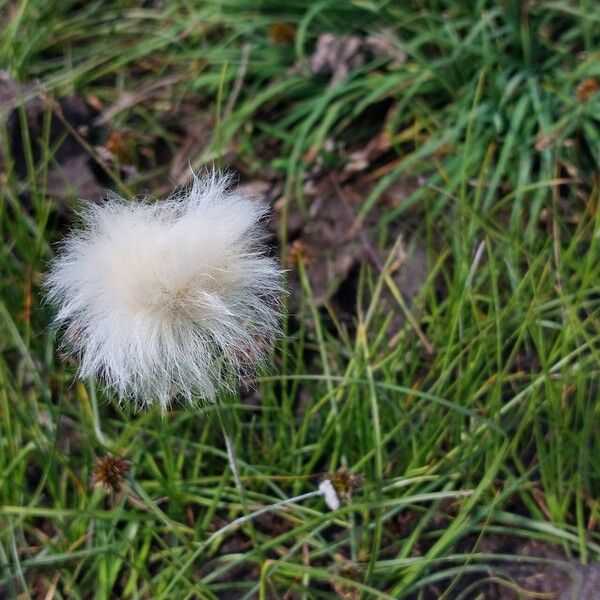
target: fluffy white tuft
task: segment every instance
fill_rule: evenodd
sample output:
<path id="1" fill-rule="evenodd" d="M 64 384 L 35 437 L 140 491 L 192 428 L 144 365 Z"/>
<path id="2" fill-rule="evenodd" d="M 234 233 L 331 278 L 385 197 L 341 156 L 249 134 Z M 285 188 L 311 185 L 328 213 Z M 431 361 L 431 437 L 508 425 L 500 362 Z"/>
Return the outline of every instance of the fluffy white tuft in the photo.
<path id="1" fill-rule="evenodd" d="M 238 378 L 251 374 L 263 357 L 278 327 L 278 310 L 282 287 L 281 271 L 276 261 L 265 254 L 261 221 L 268 207 L 235 191 L 228 191 L 229 178 L 214 174 L 203 179 L 195 177 L 190 188 L 161 202 L 129 202 L 114 196 L 103 203 L 86 205 L 81 212 L 81 228 L 73 231 L 63 243 L 46 280 L 49 299 L 59 307 L 54 323 L 64 331 L 62 349 L 78 358 L 81 377 L 96 376 L 122 400 L 133 400 L 140 408 L 158 402 L 164 410 L 175 397 L 191 402 L 214 401 L 219 390 L 234 386 Z"/>
<path id="2" fill-rule="evenodd" d="M 329 479 L 324 479 L 319 485 L 319 489 L 322 493 L 324 497 L 325 502 L 329 509 L 334 511 L 340 509 L 340 501 L 335 489 L 332 483 Z"/>

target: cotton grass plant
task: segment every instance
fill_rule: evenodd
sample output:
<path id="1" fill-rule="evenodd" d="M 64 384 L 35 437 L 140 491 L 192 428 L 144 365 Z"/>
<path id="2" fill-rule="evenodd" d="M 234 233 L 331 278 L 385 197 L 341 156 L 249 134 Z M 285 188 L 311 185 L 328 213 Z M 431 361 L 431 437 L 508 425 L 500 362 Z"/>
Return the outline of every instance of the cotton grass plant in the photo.
<path id="1" fill-rule="evenodd" d="M 261 202 L 227 189 L 231 179 L 214 174 L 203 179 L 194 177 L 191 187 L 161 202 L 127 201 L 114 196 L 100 204 L 86 204 L 79 213 L 81 225 L 67 236 L 50 268 L 47 284 L 49 298 L 57 305 L 56 326 L 63 331 L 62 350 L 78 359 L 80 376 L 98 378 L 121 402 L 143 408 L 158 404 L 164 412 L 176 399 L 191 405 L 216 402 L 222 393 L 234 390 L 240 380 L 254 372 L 277 333 L 282 282 L 281 271 L 274 259 L 266 255 L 261 221 L 268 208 Z"/>
<path id="2" fill-rule="evenodd" d="M 85 204 L 79 212 L 79 225 L 67 235 L 49 269 L 46 284 L 48 298 L 57 308 L 54 324 L 62 334 L 61 350 L 77 360 L 80 377 L 99 381 L 122 404 L 142 409 L 158 405 L 163 413 L 177 400 L 192 408 L 221 403 L 235 393 L 241 381 L 254 374 L 264 360 L 279 331 L 281 299 L 284 292 L 281 269 L 276 260 L 268 255 L 262 222 L 269 209 L 263 202 L 231 189 L 231 177 L 213 173 L 202 178 L 193 175 L 192 185 L 162 201 L 127 201 L 115 195 L 98 204 Z M 231 435 L 221 411 L 217 409 L 232 473 L 245 506 L 245 493 L 237 467 Z M 325 495 L 329 507 L 331 494 L 322 485 L 317 491 L 273 505 L 285 504 L 316 495 Z M 264 508 L 241 519 L 245 520 L 262 513 Z"/>

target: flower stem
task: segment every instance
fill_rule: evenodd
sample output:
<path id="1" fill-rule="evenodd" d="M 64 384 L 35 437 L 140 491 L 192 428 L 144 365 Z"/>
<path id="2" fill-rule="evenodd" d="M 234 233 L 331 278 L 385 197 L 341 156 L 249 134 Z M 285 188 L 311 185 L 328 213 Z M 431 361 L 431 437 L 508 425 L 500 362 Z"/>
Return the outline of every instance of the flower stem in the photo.
<path id="1" fill-rule="evenodd" d="M 251 521 L 262 514 L 276 510 L 290 504 L 298 503 L 309 498 L 323 495 L 323 491 L 319 489 L 291 498 L 288 498 L 272 504 L 263 507 L 253 512 L 244 515 L 232 521 L 220 529 L 216 531 L 207 538 L 203 544 L 208 545 L 215 539 L 232 529 L 246 522 Z"/>
<path id="2" fill-rule="evenodd" d="M 223 414 L 217 409 L 217 414 L 224 438 L 229 465 L 235 484 L 241 499 L 244 515 L 240 516 L 212 534 L 202 543 L 202 547 L 209 545 L 212 541 L 234 528 L 245 523 L 249 523 L 250 536 L 252 540 L 254 547 L 261 556 L 262 554 L 258 542 L 256 531 L 253 521 L 254 518 L 268 512 L 273 511 L 290 504 L 298 503 L 306 499 L 318 496 L 325 496 L 329 508 L 333 510 L 338 508 L 330 506 L 330 502 L 323 486 L 324 483 L 328 483 L 331 489 L 331 484 L 328 479 L 320 485 L 319 489 L 279 501 L 250 512 L 246 491 L 240 476 L 232 437 L 227 426 Z"/>
<path id="3" fill-rule="evenodd" d="M 224 438 L 229 465 L 236 487 L 238 491 L 245 516 L 250 514 L 246 491 L 239 474 L 238 466 L 232 438 L 223 418 L 221 411 L 217 410 L 217 414 Z M 258 549 L 258 542 L 255 528 L 251 519 L 244 519 L 250 521 L 250 535 L 254 547 Z"/>
<path id="4" fill-rule="evenodd" d="M 224 430 L 223 432 L 229 464 L 234 480 L 236 486 L 241 496 L 246 497 L 245 489 L 241 480 L 237 466 L 237 462 L 234 448 L 232 439 L 228 433 Z"/>

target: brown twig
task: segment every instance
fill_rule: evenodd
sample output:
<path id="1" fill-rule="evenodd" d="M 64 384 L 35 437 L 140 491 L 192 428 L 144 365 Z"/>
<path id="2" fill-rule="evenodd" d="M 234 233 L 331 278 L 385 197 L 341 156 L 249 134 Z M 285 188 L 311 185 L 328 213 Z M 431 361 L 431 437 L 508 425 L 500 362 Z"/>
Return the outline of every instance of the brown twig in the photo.
<path id="1" fill-rule="evenodd" d="M 113 171 L 108 164 L 92 146 L 87 142 L 64 116 L 61 107 L 53 98 L 42 92 L 41 97 L 44 103 L 52 112 L 65 128 L 81 146 L 95 161 L 115 184 L 121 192 L 128 197 L 133 197 L 133 192 L 119 178 Z"/>
<path id="2" fill-rule="evenodd" d="M 415 332 L 428 356 L 433 356 L 436 352 L 434 347 L 428 339 L 409 308 L 401 293 L 398 289 L 390 275 L 390 268 L 386 269 L 384 263 L 364 228 L 362 220 L 357 219 L 350 203 L 345 193 L 336 180 L 334 176 L 330 174 L 329 178 L 335 190 L 338 197 L 342 202 L 349 214 L 353 220 L 352 231 L 355 229 L 373 263 L 383 277 L 390 291 L 402 309 L 409 323 Z"/>

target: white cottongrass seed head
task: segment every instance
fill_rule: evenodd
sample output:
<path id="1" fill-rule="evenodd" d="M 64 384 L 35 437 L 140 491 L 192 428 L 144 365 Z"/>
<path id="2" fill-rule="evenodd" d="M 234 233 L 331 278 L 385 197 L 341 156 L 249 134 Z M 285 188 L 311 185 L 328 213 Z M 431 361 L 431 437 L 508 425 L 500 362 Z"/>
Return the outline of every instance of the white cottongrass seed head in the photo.
<path id="1" fill-rule="evenodd" d="M 80 377 L 96 377 L 123 402 L 133 401 L 139 409 L 158 402 L 164 411 L 174 399 L 195 403 L 216 401 L 220 391 L 234 389 L 240 378 L 253 374 L 278 330 L 280 299 L 282 295 L 282 272 L 276 260 L 266 254 L 262 221 L 268 211 L 266 204 L 229 189 L 231 178 L 214 173 L 203 178 L 194 177 L 192 185 L 163 201 L 127 201 L 114 196 L 99 204 L 86 204 L 80 212 L 80 226 L 67 235 L 50 267 L 46 283 L 48 298 L 58 307 L 54 323 L 63 333 L 62 350 L 78 359 Z"/>
<path id="2" fill-rule="evenodd" d="M 325 479 L 319 483 L 319 489 L 323 495 L 326 504 L 330 510 L 334 511 L 340 509 L 340 501 L 336 491 L 332 483 L 329 479 Z"/>

